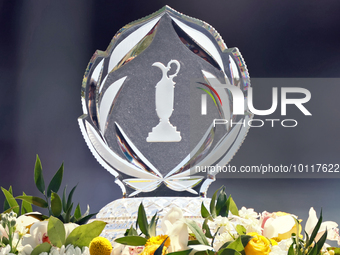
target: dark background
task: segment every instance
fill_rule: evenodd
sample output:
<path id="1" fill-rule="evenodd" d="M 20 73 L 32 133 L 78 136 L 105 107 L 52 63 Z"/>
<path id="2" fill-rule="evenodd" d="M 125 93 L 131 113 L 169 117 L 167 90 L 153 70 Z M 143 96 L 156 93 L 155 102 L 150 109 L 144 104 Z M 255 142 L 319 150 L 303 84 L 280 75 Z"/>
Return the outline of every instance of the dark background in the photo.
<path id="1" fill-rule="evenodd" d="M 126 24 L 152 13 L 167 4 L 178 11 L 211 24 L 220 33 L 228 47 L 238 47 L 246 61 L 251 78 L 257 78 L 253 81 L 255 106 L 266 108 L 270 106 L 270 86 L 261 87 L 261 78 L 274 83 L 279 81 L 281 86 L 303 87 L 311 91 L 312 99 L 306 106 L 314 116 L 306 117 L 298 111 L 287 117 L 299 119 L 298 127 L 289 129 L 278 126 L 251 129 L 244 143 L 232 161 L 231 165 L 292 164 L 340 163 L 338 96 L 340 92 L 338 80 L 340 69 L 340 2 L 336 0 L 330 1 L 306 0 L 266 1 L 262 0 L 174 1 L 109 1 L 87 0 L 71 1 L 70 0 L 0 1 L 0 76 L 1 80 L 0 109 L 0 186 L 8 189 L 11 184 L 15 195 L 20 195 L 22 191 L 32 195 L 39 195 L 33 181 L 33 171 L 36 154 L 41 158 L 47 184 L 62 162 L 66 163 L 63 185 L 68 184 L 69 190 L 78 183 L 73 202 L 79 202 L 83 210 L 90 203 L 92 213 L 98 211 L 109 202 L 121 197 L 121 193 L 112 176 L 98 164 L 87 147 L 78 127 L 77 119 L 82 113 L 80 98 L 81 83 L 86 66 L 96 49 L 105 50 L 115 33 Z M 239 206 L 254 208 L 257 212 L 282 210 L 293 213 L 306 220 L 311 205 L 319 212 L 322 207 L 324 219 L 340 222 L 340 178 L 299 178 L 289 179 L 285 178 L 265 179 L 261 177 L 234 179 L 224 175 L 210 187 L 209 194 L 223 184 Z M 0 205 L 4 197 L 0 195 Z"/>

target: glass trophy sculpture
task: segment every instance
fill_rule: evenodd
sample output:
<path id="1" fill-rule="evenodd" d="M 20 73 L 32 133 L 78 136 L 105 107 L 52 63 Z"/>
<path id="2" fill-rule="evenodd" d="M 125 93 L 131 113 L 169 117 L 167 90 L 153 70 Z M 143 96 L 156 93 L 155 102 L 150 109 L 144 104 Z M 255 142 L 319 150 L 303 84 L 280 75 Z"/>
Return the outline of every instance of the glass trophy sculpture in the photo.
<path id="1" fill-rule="evenodd" d="M 247 94 L 250 83 L 249 76 L 243 58 L 237 48 L 227 48 L 222 39 L 215 29 L 203 21 L 184 15 L 166 6 L 160 10 L 144 18 L 131 23 L 119 30 L 112 40 L 106 51 L 96 51 L 89 63 L 84 76 L 81 93 L 82 99 L 83 115 L 78 119 L 81 131 L 90 150 L 99 163 L 115 177 L 115 182 L 122 189 L 122 198 L 112 202 L 102 209 L 96 217 L 108 222 L 104 235 L 111 239 L 120 234 L 135 221 L 139 205 L 142 201 L 147 213 L 150 217 L 157 211 L 160 218 L 174 205 L 181 207 L 186 217 L 200 217 L 200 206 L 202 202 L 208 203 L 206 196 L 208 187 L 214 180 L 219 168 L 225 166 L 231 159 L 242 143 L 248 131 L 248 121 L 253 117 L 247 106 Z"/>

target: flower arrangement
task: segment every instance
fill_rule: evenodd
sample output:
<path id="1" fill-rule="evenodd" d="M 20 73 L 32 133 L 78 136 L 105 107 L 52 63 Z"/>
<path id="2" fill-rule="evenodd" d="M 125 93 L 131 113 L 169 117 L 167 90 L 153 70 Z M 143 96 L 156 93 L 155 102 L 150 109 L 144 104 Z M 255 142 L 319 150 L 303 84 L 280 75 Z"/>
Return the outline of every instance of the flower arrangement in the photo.
<path id="1" fill-rule="evenodd" d="M 309 212 L 309 217 L 302 232 L 301 221 L 294 215 L 282 212 L 265 212 L 258 214 L 254 210 L 243 207 L 239 210 L 231 196 L 227 196 L 224 187 L 219 188 L 213 195 L 208 209 L 202 202 L 201 209 L 202 221 L 197 221 L 185 218 L 181 209 L 174 206 L 160 222 L 157 213 L 148 221 L 143 204 L 140 204 L 136 223 L 126 230 L 123 236 L 116 238 L 113 244 L 108 240 L 100 235 L 107 223 L 100 221 L 87 222 L 94 214 L 89 214 L 89 208 L 83 215 L 78 204 L 72 214 L 73 206 L 72 198 L 75 186 L 67 196 L 65 186 L 62 198 L 57 194 L 60 188 L 64 170 L 63 163 L 50 182 L 46 190 L 40 159 L 37 155 L 34 173 L 34 180 L 38 190 L 42 193 L 44 198 L 29 196 L 24 193 L 20 196 L 14 197 L 12 188 L 1 188 L 6 198 L 4 209 L 0 219 L 0 255 L 108 255 L 212 255 L 340 255 L 340 248 L 332 247 L 326 244 L 326 239 L 340 242 L 338 225 L 334 222 L 322 222 L 322 212 L 318 218 L 313 207 Z M 39 212 L 33 212 L 32 205 L 47 209 L 49 215 L 44 215 Z M 22 202 L 20 207 L 17 200 Z"/>
<path id="2" fill-rule="evenodd" d="M 72 198 L 76 187 L 73 188 L 66 198 L 66 186 L 64 189 L 62 200 L 57 193 L 60 188 L 63 176 L 64 167 L 63 164 L 55 174 L 46 190 L 43 175 L 41 161 L 37 155 L 34 171 L 34 180 L 37 188 L 43 194 L 44 198 L 29 196 L 24 193 L 20 196 L 14 197 L 12 187 L 7 190 L 1 187 L 6 199 L 4 205 L 4 209 L 0 219 L 0 255 L 14 254 L 27 255 L 48 255 L 46 254 L 61 255 L 65 254 L 90 255 L 89 249 L 90 243 L 94 238 L 98 237 L 107 223 L 100 221 L 96 221 L 86 224 L 89 219 L 94 215 L 89 213 L 89 205 L 86 212 L 82 215 L 79 203 L 72 214 L 73 205 Z M 33 212 L 32 205 L 47 209 L 49 215 L 44 215 L 38 212 Z M 17 200 L 22 200 L 21 207 L 20 207 Z"/>
<path id="3" fill-rule="evenodd" d="M 157 235 L 155 230 L 158 220 L 157 213 L 148 223 L 142 203 L 139 208 L 136 226 L 132 226 L 126 230 L 124 237 L 116 238 L 112 255 L 127 254 L 134 255 L 138 254 L 145 255 L 161 255 L 165 254 L 172 255 L 186 255 L 190 254 L 205 255 L 298 255 L 306 254 L 311 255 L 327 255 L 340 254 L 340 249 L 325 244 L 326 239 L 340 242 L 338 226 L 335 222 L 322 222 L 322 214 L 318 220 L 315 210 L 311 207 L 304 231 L 305 236 L 301 235 L 302 228 L 297 216 L 288 213 L 280 212 L 271 213 L 265 212 L 258 214 L 254 210 L 243 207 L 239 210 L 231 196 L 227 196 L 223 187 L 216 191 L 212 197 L 209 209 L 202 203 L 201 210 L 202 222 L 198 222 L 184 218 L 180 208 L 173 208 L 163 219 L 161 225 L 162 235 Z"/>

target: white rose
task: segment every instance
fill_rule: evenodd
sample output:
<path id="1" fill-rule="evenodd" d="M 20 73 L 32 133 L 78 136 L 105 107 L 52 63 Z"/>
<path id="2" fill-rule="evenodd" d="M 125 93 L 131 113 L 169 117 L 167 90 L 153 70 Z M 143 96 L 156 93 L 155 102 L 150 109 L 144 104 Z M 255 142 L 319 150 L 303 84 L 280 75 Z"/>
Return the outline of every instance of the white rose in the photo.
<path id="1" fill-rule="evenodd" d="M 172 252 L 184 250 L 188 249 L 187 242 L 188 244 L 188 228 L 186 224 L 182 221 L 183 217 L 183 213 L 181 209 L 177 207 L 173 207 L 165 216 L 162 221 L 161 225 L 163 233 L 169 236 L 170 238 L 170 243 L 169 252 Z"/>
<path id="2" fill-rule="evenodd" d="M 183 217 L 183 213 L 181 209 L 177 207 L 172 207 L 170 210 L 164 217 L 161 224 L 161 228 L 163 232 L 163 233 L 167 233 L 167 226 L 165 222 L 169 222 L 169 223 L 173 224 L 180 219 L 184 218 Z"/>

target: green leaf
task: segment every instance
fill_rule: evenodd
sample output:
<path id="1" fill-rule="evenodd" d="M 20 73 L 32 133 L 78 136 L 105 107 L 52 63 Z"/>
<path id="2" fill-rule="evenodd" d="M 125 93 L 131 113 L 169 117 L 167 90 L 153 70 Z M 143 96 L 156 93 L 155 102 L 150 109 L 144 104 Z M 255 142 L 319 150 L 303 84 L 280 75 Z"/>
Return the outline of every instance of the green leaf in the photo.
<path id="1" fill-rule="evenodd" d="M 34 179 L 36 186 L 41 193 L 44 194 L 45 194 L 45 185 L 42 171 L 42 167 L 40 159 L 38 155 L 37 154 L 36 161 L 34 171 Z"/>
<path id="2" fill-rule="evenodd" d="M 201 216 L 204 218 L 209 218 L 209 220 L 212 220 L 212 217 L 209 212 L 205 206 L 203 202 L 202 201 L 201 208 Z"/>
<path id="3" fill-rule="evenodd" d="M 212 234 L 211 233 L 210 229 L 207 223 L 208 219 L 209 218 L 206 218 L 203 223 L 202 228 L 204 231 L 205 229 L 205 236 L 209 238 L 213 238 Z"/>
<path id="4" fill-rule="evenodd" d="M 148 232 L 150 235 L 151 236 L 156 236 L 156 228 L 158 220 L 157 213 L 152 217 L 149 227 L 148 225 Z"/>
<path id="5" fill-rule="evenodd" d="M 67 185 L 66 185 L 63 192 L 62 203 L 64 213 L 65 212 L 67 211 L 67 207 L 66 194 Z"/>
<path id="6" fill-rule="evenodd" d="M 246 233 L 246 228 L 245 227 L 241 225 L 237 225 L 236 228 L 237 233 L 240 235 L 245 235 Z"/>
<path id="7" fill-rule="evenodd" d="M 71 218 L 71 214 L 73 206 L 73 202 L 68 208 L 63 217 L 64 219 L 64 223 L 69 223 Z"/>
<path id="8" fill-rule="evenodd" d="M 305 242 L 308 243 L 309 243 L 310 238 L 309 237 L 308 233 L 305 231 L 304 230 L 306 238 Z"/>
<path id="9" fill-rule="evenodd" d="M 206 250 L 205 253 L 206 251 L 206 255 L 215 255 L 215 252 L 212 250 Z"/>
<path id="10" fill-rule="evenodd" d="M 14 211 L 14 209 L 18 208 L 19 210 L 19 206 L 14 206 L 16 207 L 12 207 L 3 212 L 2 214 L 9 213 L 12 211 Z M 1 219 L 1 213 L 0 215 L 0 221 Z"/>
<path id="11" fill-rule="evenodd" d="M 87 223 L 90 219 L 91 218 L 97 214 L 98 213 L 92 213 L 94 214 L 85 215 L 87 216 L 82 216 L 81 218 L 74 222 L 77 223 L 78 225 L 82 225 Z"/>
<path id="12" fill-rule="evenodd" d="M 53 192 L 52 191 L 51 198 L 51 210 L 53 214 L 55 217 L 59 217 L 62 211 L 62 203 L 60 198 L 57 193 Z"/>
<path id="13" fill-rule="evenodd" d="M 241 240 L 243 247 L 247 247 L 246 246 L 248 243 L 253 237 L 254 236 L 246 235 L 241 235 Z"/>
<path id="14" fill-rule="evenodd" d="M 289 255 L 295 255 L 293 244 L 289 247 L 288 254 Z"/>
<path id="15" fill-rule="evenodd" d="M 187 225 L 193 233 L 198 241 L 202 244 L 210 246 L 209 245 L 209 243 L 205 236 L 205 235 L 202 230 L 197 224 L 195 221 L 186 219 L 185 218 L 181 220 L 187 224 Z"/>
<path id="16" fill-rule="evenodd" d="M 226 192 L 225 194 L 224 188 L 223 188 L 220 193 L 217 199 L 216 206 L 216 215 L 219 216 L 219 215 L 223 217 L 227 217 L 228 215 L 227 197 Z"/>
<path id="17" fill-rule="evenodd" d="M 226 248 L 220 253 L 218 254 L 220 255 L 241 255 L 241 253 L 233 249 Z"/>
<path id="18" fill-rule="evenodd" d="M 192 250 L 193 249 L 189 249 L 187 250 L 179 251 L 168 253 L 166 254 L 169 255 L 189 255 Z"/>
<path id="19" fill-rule="evenodd" d="M 3 209 L 3 211 L 7 211 L 10 207 L 6 199 L 4 202 Z"/>
<path id="20" fill-rule="evenodd" d="M 34 212 L 26 214 L 26 216 L 29 216 L 34 218 L 40 221 L 43 221 L 49 218 L 49 217 L 36 212 Z"/>
<path id="21" fill-rule="evenodd" d="M 21 215 L 32 212 L 33 211 L 32 207 L 30 203 L 24 200 L 22 200 L 21 209 Z M 27 196 L 26 195 L 23 191 L 23 196 Z"/>
<path id="22" fill-rule="evenodd" d="M 322 222 L 322 212 L 321 210 L 319 219 L 318 221 L 314 229 L 315 230 L 313 230 L 308 243 L 306 243 L 306 247 L 309 247 L 313 242 L 318 232 Z"/>
<path id="23" fill-rule="evenodd" d="M 71 244 L 76 247 L 77 246 L 81 249 L 85 246 L 89 246 L 89 245 L 93 238 L 99 236 L 105 227 L 106 223 L 102 221 L 94 221 L 88 224 L 82 225 L 76 228 L 70 233 L 65 242 L 65 247 L 69 244 Z"/>
<path id="24" fill-rule="evenodd" d="M 35 247 L 31 253 L 31 255 L 38 255 L 43 252 L 45 252 L 49 253 L 50 250 L 52 246 L 48 243 L 47 242 L 43 243 Z"/>
<path id="25" fill-rule="evenodd" d="M 137 230 L 132 227 L 132 224 L 128 234 L 130 236 L 138 236 L 138 234 Z"/>
<path id="26" fill-rule="evenodd" d="M 73 188 L 69 194 L 67 201 L 66 208 L 68 209 L 66 211 L 69 209 L 72 203 L 72 200 L 73 194 L 77 186 L 77 185 L 74 187 Z"/>
<path id="27" fill-rule="evenodd" d="M 317 254 L 318 254 L 323 246 L 327 238 L 327 229 L 324 234 L 322 236 L 318 241 L 316 244 L 317 248 L 318 247 L 316 255 Z"/>
<path id="28" fill-rule="evenodd" d="M 229 247 L 229 249 L 233 249 L 239 252 L 240 252 L 244 250 L 244 247 L 241 240 L 241 237 L 238 237 L 238 238 L 227 246 L 227 250 Z"/>
<path id="29" fill-rule="evenodd" d="M 4 194 L 9 205 L 18 216 L 19 214 L 19 206 L 12 194 L 8 191 L 2 187 L 1 186 L 2 191 Z"/>
<path id="30" fill-rule="evenodd" d="M 219 251 L 223 252 L 221 251 L 228 247 L 228 245 L 232 243 L 232 241 L 229 241 L 225 243 L 219 248 Z"/>
<path id="31" fill-rule="evenodd" d="M 58 219 L 52 216 L 49 219 L 48 223 L 47 232 L 50 242 L 55 246 L 59 247 L 60 248 L 65 242 L 66 233 L 65 230 L 63 222 L 62 222 Z"/>
<path id="32" fill-rule="evenodd" d="M 236 204 L 230 195 L 227 202 L 228 204 L 229 210 L 233 215 L 238 216 L 239 216 L 239 212 Z"/>
<path id="33" fill-rule="evenodd" d="M 6 210 L 10 209 L 10 206 L 7 200 L 4 201 L 3 211 L 8 211 Z M 12 186 L 10 186 L 8 192 L 9 190 L 9 193 L 13 196 Z"/>
<path id="34" fill-rule="evenodd" d="M 253 237 L 254 236 L 246 235 L 241 235 L 240 237 L 242 245 L 244 246 L 242 247 L 246 247 L 246 246 L 248 243 Z M 232 242 L 233 241 L 230 241 L 225 243 L 220 247 L 219 251 L 221 251 L 229 246 Z"/>
<path id="35" fill-rule="evenodd" d="M 154 255 L 162 255 L 163 253 L 163 248 L 166 241 L 169 237 L 168 236 L 156 250 L 154 253 Z"/>
<path id="36" fill-rule="evenodd" d="M 322 247 L 319 248 L 317 244 L 315 244 L 313 248 L 308 252 L 308 255 L 315 255 L 319 254 L 318 251 L 319 249 L 320 251 Z"/>
<path id="37" fill-rule="evenodd" d="M 144 246 L 146 244 L 147 240 L 146 238 L 139 236 L 125 236 L 127 237 L 123 237 L 115 239 L 114 241 L 121 244 L 133 246 Z"/>
<path id="38" fill-rule="evenodd" d="M 200 245 L 201 243 L 197 240 L 189 240 L 188 242 L 188 246 L 191 245 Z"/>
<path id="39" fill-rule="evenodd" d="M 198 251 L 193 254 L 195 255 L 214 255 L 214 252 L 210 250 L 206 250 L 204 251 Z"/>
<path id="40" fill-rule="evenodd" d="M 142 232 L 147 238 L 149 237 L 148 228 L 148 223 L 143 204 L 141 203 L 138 210 L 138 215 L 137 220 L 139 227 Z"/>
<path id="41" fill-rule="evenodd" d="M 82 215 L 81 214 L 81 209 L 79 203 L 78 204 L 75 210 L 74 215 L 75 220 L 79 220 L 80 219 Z"/>
<path id="42" fill-rule="evenodd" d="M 48 203 L 43 199 L 38 197 L 30 196 L 20 196 L 16 197 L 16 199 L 20 199 L 25 201 L 29 203 L 37 206 L 42 208 L 46 208 L 48 207 Z"/>
<path id="43" fill-rule="evenodd" d="M 137 231 L 133 228 L 133 225 L 131 225 L 130 229 L 127 229 L 124 235 L 125 236 L 138 236 L 138 235 Z"/>
<path id="44" fill-rule="evenodd" d="M 217 194 L 218 192 L 223 186 L 221 187 L 220 188 L 216 190 L 211 199 L 210 206 L 210 212 L 213 218 L 216 218 L 217 214 L 216 216 L 216 204 L 215 206 Z"/>
<path id="45" fill-rule="evenodd" d="M 58 192 L 61 185 L 61 184 L 63 177 L 64 165 L 63 162 L 61 166 L 54 176 L 48 186 L 47 191 L 47 196 L 48 198 L 51 197 L 52 191 L 56 193 Z"/>

